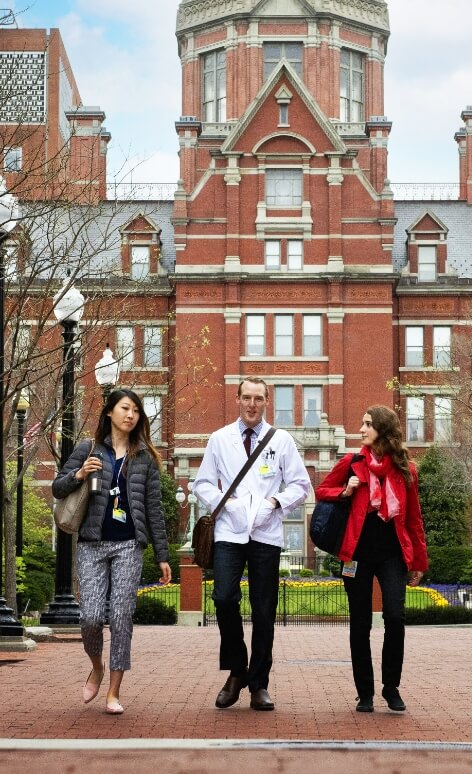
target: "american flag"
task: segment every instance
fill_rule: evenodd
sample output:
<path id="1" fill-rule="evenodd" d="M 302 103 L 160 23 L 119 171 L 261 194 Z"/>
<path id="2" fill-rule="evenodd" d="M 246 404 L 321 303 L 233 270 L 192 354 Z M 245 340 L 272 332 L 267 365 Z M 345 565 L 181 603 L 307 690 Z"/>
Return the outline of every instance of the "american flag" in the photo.
<path id="1" fill-rule="evenodd" d="M 28 429 L 23 438 L 23 444 L 25 448 L 29 447 L 29 446 L 33 445 L 37 438 L 40 434 L 42 429 L 42 422 L 37 422 Z"/>

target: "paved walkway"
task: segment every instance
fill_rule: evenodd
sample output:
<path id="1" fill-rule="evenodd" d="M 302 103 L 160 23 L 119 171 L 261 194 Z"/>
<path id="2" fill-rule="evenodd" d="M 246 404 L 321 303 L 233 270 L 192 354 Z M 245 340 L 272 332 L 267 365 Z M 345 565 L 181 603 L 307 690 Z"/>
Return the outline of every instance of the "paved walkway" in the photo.
<path id="1" fill-rule="evenodd" d="M 348 630 L 343 627 L 277 627 L 270 692 L 276 704 L 275 712 L 263 713 L 250 710 L 247 690 L 238 703 L 228 710 L 217 710 L 213 703 L 225 677 L 217 671 L 218 634 L 217 628 L 136 627 L 133 645 L 134 665 L 123 684 L 121 698 L 127 712 L 117 718 L 104 713 L 105 688 L 94 702 L 86 706 L 81 702 L 81 688 L 89 669 L 80 642 L 43 643 L 31 654 L 0 654 L 0 772 L 23 772 L 33 761 L 35 772 L 108 771 L 107 759 L 113 757 L 113 771 L 146 774 L 171 764 L 172 772 L 236 772 L 249 763 L 262 772 L 297 772 L 314 770 L 314 763 L 321 755 L 321 774 L 347 769 L 352 772 L 442 773 L 472 772 L 472 680 L 471 657 L 472 628 L 408 627 L 402 694 L 408 708 L 406 713 L 391 713 L 380 696 L 376 697 L 374 714 L 356 713 L 348 644 Z M 378 628 L 372 632 L 373 652 L 378 675 L 382 633 Z M 38 740 L 54 740 L 67 750 L 51 751 L 55 743 Z M 88 745 L 91 750 L 71 750 Z M 117 754 L 117 743 L 125 748 Z"/>

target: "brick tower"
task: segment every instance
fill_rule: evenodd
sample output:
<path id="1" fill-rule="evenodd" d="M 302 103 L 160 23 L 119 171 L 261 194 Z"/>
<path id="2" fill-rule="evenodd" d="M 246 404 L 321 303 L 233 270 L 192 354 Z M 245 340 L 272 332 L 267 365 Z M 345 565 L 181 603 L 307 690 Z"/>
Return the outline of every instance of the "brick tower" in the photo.
<path id="1" fill-rule="evenodd" d="M 176 125 L 180 143 L 181 178 L 175 199 L 174 222 L 176 245 L 176 329 L 184 350 L 187 330 L 206 331 L 212 374 L 198 395 L 185 389 L 186 374 L 177 372 L 176 455 L 177 475 L 184 479 L 195 471 L 209 433 L 236 417 L 235 397 L 238 383 L 245 374 L 258 374 L 268 381 L 272 395 L 267 420 L 287 429 L 294 435 L 311 475 L 330 469 L 335 455 L 358 446 L 360 419 L 368 402 L 393 403 L 385 384 L 393 371 L 393 197 L 387 178 L 387 146 L 391 125 L 384 116 L 383 73 L 389 30 L 387 4 L 381 0 L 228 0 L 216 3 L 182 0 L 177 15 L 177 34 L 183 81 L 182 115 Z M 287 524 L 287 541 L 304 539 L 302 530 L 290 530 Z"/>

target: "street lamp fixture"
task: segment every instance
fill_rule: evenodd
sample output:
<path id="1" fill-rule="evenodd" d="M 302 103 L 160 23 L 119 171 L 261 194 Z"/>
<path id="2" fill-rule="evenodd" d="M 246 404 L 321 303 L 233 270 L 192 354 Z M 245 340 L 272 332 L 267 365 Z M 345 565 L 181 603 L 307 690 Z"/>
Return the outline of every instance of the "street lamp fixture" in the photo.
<path id="1" fill-rule="evenodd" d="M 84 297 L 71 283 L 67 276 L 63 286 L 54 297 L 54 314 L 63 327 L 63 365 L 62 436 L 60 466 L 64 465 L 73 451 L 75 439 L 74 383 L 76 327 L 84 312 Z M 58 529 L 56 552 L 55 599 L 49 604 L 49 610 L 41 615 L 41 623 L 49 626 L 68 625 L 79 625 L 79 606 L 72 592 L 72 536 Z"/>
<path id="2" fill-rule="evenodd" d="M 115 359 L 108 343 L 107 344 L 102 357 L 97 363 L 95 367 L 95 377 L 102 390 L 103 403 L 105 404 L 111 391 L 115 386 L 118 380 L 120 368 L 119 362 Z"/>
<path id="3" fill-rule="evenodd" d="M 192 538 L 195 521 L 195 506 L 197 502 L 197 498 L 193 493 L 193 489 L 194 479 L 190 479 L 187 484 L 188 495 L 186 496 L 183 488 L 180 485 L 177 489 L 175 497 L 180 506 L 183 507 L 186 499 L 190 507 L 190 513 L 188 525 L 188 531 L 186 534 L 186 541 L 183 548 L 190 548 L 192 543 Z"/>

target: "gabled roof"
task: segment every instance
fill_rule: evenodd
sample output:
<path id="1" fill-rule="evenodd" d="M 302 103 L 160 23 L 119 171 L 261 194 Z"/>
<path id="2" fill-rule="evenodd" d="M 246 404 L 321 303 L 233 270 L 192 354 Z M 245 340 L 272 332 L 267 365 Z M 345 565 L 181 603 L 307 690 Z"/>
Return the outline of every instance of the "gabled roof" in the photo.
<path id="1" fill-rule="evenodd" d="M 159 232 L 161 229 L 149 216 L 144 213 L 141 209 L 120 228 L 121 233 L 128 231 L 133 224 L 140 218 L 144 219 L 150 226 L 152 231 Z"/>
<path id="2" fill-rule="evenodd" d="M 242 135 L 262 107 L 277 83 L 284 77 L 289 81 L 292 87 L 298 94 L 313 117 L 327 137 L 337 152 L 346 153 L 347 149 L 345 145 L 322 110 L 288 61 L 283 57 L 224 142 L 221 149 L 222 153 L 231 152 Z M 277 134 L 283 135 L 287 134 L 282 127 Z"/>
<path id="3" fill-rule="evenodd" d="M 312 5 L 304 0 L 260 0 L 251 12 L 249 16 L 259 16 L 275 17 L 279 18 L 285 16 L 315 17 L 316 13 Z"/>
<path id="4" fill-rule="evenodd" d="M 420 213 L 406 230 L 408 234 L 418 231 L 425 233 L 439 232 L 446 233 L 448 232 L 448 228 L 432 209 L 426 209 L 421 213 Z M 432 221 L 436 224 L 436 228 L 421 228 L 421 223 L 428 219 Z"/>

